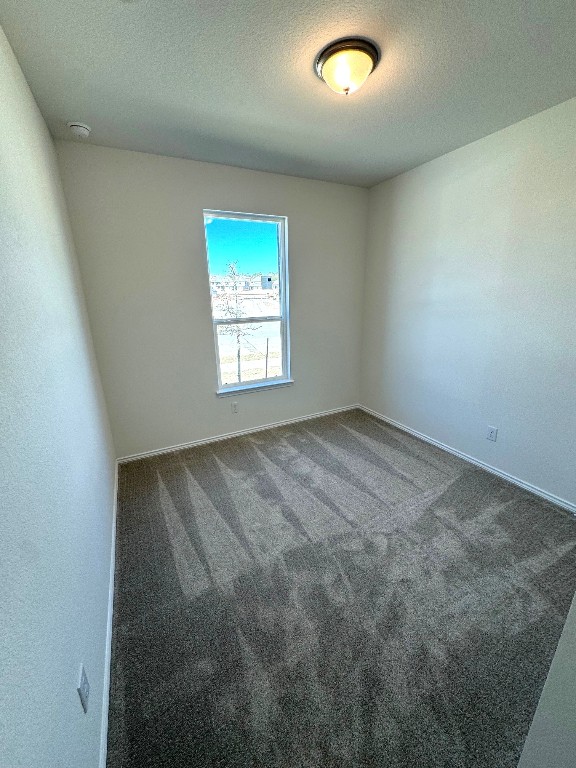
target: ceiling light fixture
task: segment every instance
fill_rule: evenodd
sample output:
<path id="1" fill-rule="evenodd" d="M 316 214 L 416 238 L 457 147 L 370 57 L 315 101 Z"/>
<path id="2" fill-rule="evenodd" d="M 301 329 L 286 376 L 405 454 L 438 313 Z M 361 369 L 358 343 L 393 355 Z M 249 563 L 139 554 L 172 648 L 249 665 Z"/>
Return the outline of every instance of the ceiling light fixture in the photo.
<path id="1" fill-rule="evenodd" d="M 347 96 L 360 88 L 377 65 L 380 59 L 380 52 L 376 45 L 368 39 L 362 38 L 344 38 L 331 43 L 318 54 L 315 63 L 315 69 L 318 76 L 335 92 Z"/>

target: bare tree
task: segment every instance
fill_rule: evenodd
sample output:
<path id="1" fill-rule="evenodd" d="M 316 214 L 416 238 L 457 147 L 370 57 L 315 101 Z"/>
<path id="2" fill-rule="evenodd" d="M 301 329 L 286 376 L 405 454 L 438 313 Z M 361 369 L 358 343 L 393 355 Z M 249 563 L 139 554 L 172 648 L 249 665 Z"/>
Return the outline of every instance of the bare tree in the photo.
<path id="1" fill-rule="evenodd" d="M 227 264 L 227 275 L 231 282 L 232 291 L 225 290 L 223 294 L 222 313 L 228 318 L 232 320 L 243 316 L 244 314 L 238 288 L 239 284 L 240 275 L 237 262 L 231 262 Z M 250 337 L 252 332 L 258 330 L 261 326 L 257 325 L 240 323 L 233 325 L 234 324 L 220 326 L 222 334 L 236 338 L 237 358 L 237 370 L 238 382 L 242 382 L 241 371 L 241 353 L 242 341 L 246 341 Z"/>

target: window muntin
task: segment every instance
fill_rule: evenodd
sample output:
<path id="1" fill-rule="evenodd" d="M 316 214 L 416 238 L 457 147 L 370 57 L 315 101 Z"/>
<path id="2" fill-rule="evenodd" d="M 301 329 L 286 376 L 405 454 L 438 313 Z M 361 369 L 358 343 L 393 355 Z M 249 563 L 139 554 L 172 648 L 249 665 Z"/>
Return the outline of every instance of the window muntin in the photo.
<path id="1" fill-rule="evenodd" d="M 289 356 L 287 248 L 287 221 L 285 217 L 204 210 L 206 246 L 218 376 L 218 395 L 290 383 Z"/>

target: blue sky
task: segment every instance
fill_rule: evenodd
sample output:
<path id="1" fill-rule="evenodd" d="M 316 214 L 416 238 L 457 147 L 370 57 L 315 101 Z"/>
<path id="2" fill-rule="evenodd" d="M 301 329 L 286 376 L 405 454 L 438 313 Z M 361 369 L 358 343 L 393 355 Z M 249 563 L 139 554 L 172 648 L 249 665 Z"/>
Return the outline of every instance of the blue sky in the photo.
<path id="1" fill-rule="evenodd" d="M 278 273 L 277 250 L 277 224 L 273 222 L 254 221 L 242 219 L 237 220 L 217 218 L 211 219 L 206 215 L 205 222 L 208 257 L 210 274 L 226 274 L 229 262 L 237 262 L 239 272 L 243 274 L 266 273 Z"/>

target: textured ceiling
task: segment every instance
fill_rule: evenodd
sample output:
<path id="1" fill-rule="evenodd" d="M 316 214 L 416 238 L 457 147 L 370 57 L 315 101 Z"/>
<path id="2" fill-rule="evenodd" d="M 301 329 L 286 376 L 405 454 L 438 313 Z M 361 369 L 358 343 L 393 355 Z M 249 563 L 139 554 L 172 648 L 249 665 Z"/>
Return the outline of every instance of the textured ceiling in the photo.
<path id="1" fill-rule="evenodd" d="M 53 135 L 67 138 L 65 121 L 75 119 L 92 125 L 92 143 L 369 186 L 576 95 L 576 2 L 570 0 L 245 0 L 1 0 L 0 19 Z M 315 53 L 332 39 L 355 33 L 373 38 L 383 49 L 382 61 L 361 92 L 347 98 L 334 94 L 313 74 Z"/>

